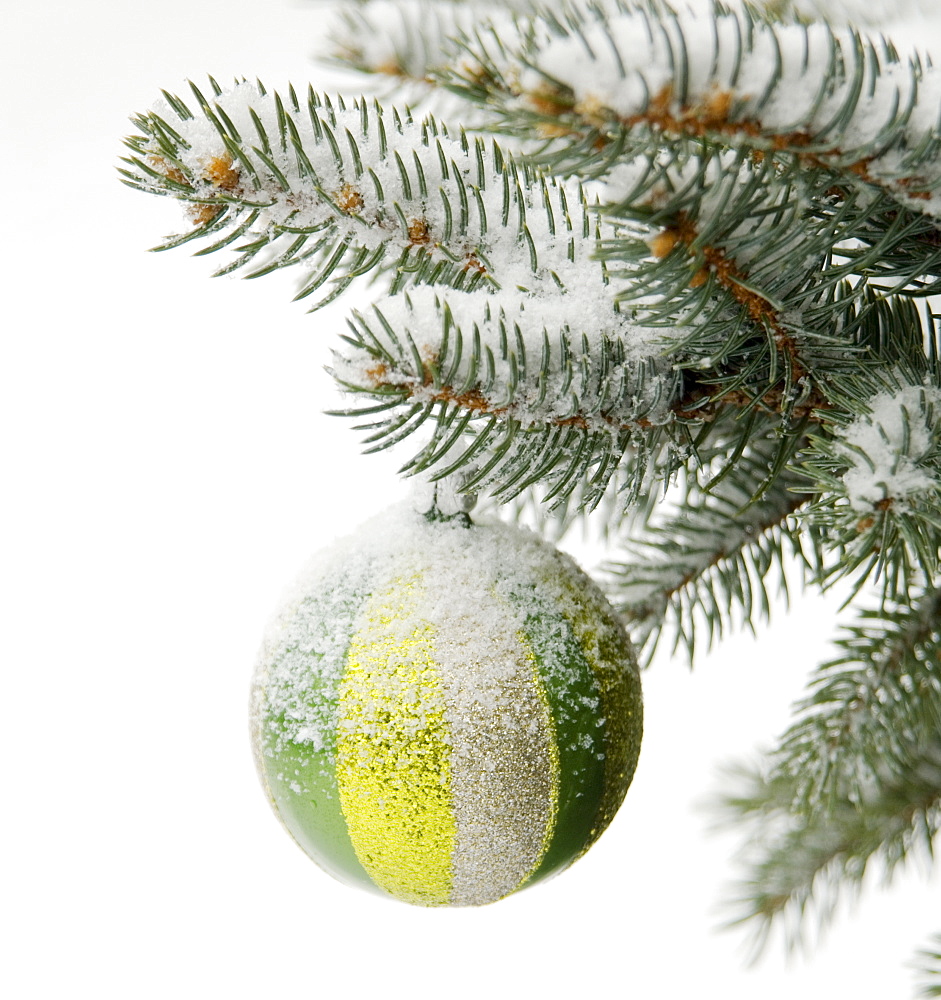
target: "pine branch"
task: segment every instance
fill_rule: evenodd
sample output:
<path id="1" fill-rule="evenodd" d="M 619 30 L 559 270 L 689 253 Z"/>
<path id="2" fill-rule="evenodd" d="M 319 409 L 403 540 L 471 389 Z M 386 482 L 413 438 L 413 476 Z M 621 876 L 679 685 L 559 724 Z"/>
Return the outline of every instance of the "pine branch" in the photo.
<path id="1" fill-rule="evenodd" d="M 737 373 L 764 368 L 768 378 L 758 395 L 777 390 L 790 397 L 810 370 L 804 353 L 830 339 L 834 318 L 820 309 L 821 300 L 831 302 L 835 311 L 845 307 L 845 296 L 834 298 L 837 281 L 821 282 L 833 235 L 808 222 L 803 201 L 807 188 L 797 171 L 788 181 L 766 164 L 758 166 L 734 155 L 714 160 L 708 170 L 695 163 L 691 174 L 678 184 L 672 197 L 655 196 L 661 204 L 654 212 L 628 210 L 634 192 L 626 193 L 626 201 L 605 206 L 612 217 L 640 222 L 646 217 L 649 235 L 644 242 L 627 234 L 603 241 L 599 250 L 613 277 L 623 278 L 627 286 L 621 298 L 640 295 L 657 304 L 648 310 L 651 321 L 667 322 L 668 317 L 697 316 L 702 320 L 689 331 L 696 343 L 689 354 L 709 357 L 714 365 L 723 364 Z M 709 345 L 698 338 L 708 330 Z M 609 186 L 606 196 L 621 198 Z M 686 171 L 678 166 L 676 181 Z"/>
<path id="2" fill-rule="evenodd" d="M 740 349 L 754 354 L 744 376 L 730 364 L 725 375 L 703 366 L 702 353 L 714 348 L 715 329 L 643 327 L 641 318 L 654 307 L 618 312 L 603 272 L 588 271 L 585 278 L 536 295 L 508 291 L 481 297 L 453 293 L 444 298 L 431 289 L 383 299 L 370 314 L 355 314 L 348 350 L 336 355 L 334 373 L 344 389 L 369 401 L 342 412 L 349 416 L 370 418 L 363 426 L 372 450 L 388 447 L 423 427 L 430 438 L 404 468 L 444 476 L 476 463 L 473 487 L 492 490 L 504 502 L 541 481 L 543 502 L 567 503 L 577 494 L 579 508 L 591 509 L 601 500 L 613 476 L 621 476 L 620 509 L 651 489 L 649 462 L 656 458 L 655 479 L 666 482 L 690 455 L 702 463 L 705 450 L 740 456 L 760 414 L 774 416 L 775 433 L 784 432 L 768 462 L 778 471 L 803 433 L 797 429 L 813 418 L 812 406 L 827 404 L 804 385 L 801 394 L 768 391 L 766 379 L 773 376 L 777 346 L 755 333 Z M 845 354 L 848 338 L 860 336 L 853 300 L 845 302 L 847 338 L 839 340 Z M 760 365 L 762 347 L 772 354 L 765 369 Z M 709 339 L 705 347 L 693 342 L 696 334 Z M 722 411 L 733 411 L 732 420 L 719 420 Z"/>
<path id="3" fill-rule="evenodd" d="M 887 598 L 903 599 L 914 582 L 935 578 L 941 569 L 938 537 L 941 530 L 941 448 L 941 374 L 936 355 L 906 360 L 900 351 L 895 367 L 864 370 L 847 387 L 850 393 L 841 394 L 839 378 L 830 388 L 835 405 L 826 412 L 826 424 L 809 436 L 809 446 L 801 457 L 798 471 L 812 483 L 807 488 L 819 497 L 805 515 L 827 534 L 840 557 L 832 560 L 828 575 L 831 581 L 856 574 L 858 588 L 865 580 L 881 580 Z"/>
<path id="4" fill-rule="evenodd" d="M 742 820 L 754 820 L 751 841 L 760 860 L 748 863 L 748 875 L 740 884 L 735 925 L 750 923 L 755 956 L 766 946 L 773 928 L 781 927 L 789 950 L 803 945 L 812 913 L 816 927 L 822 930 L 830 920 L 842 895 L 859 889 L 868 870 L 878 860 L 889 878 L 897 866 L 918 850 L 931 859 L 933 842 L 941 821 L 941 744 L 922 747 L 906 773 L 880 783 L 860 805 L 845 799 L 831 803 L 826 813 L 797 818 L 787 808 L 793 791 L 787 782 L 772 783 L 758 774 L 747 775 L 744 792 L 726 800 L 732 819 L 741 830 Z"/>
<path id="5" fill-rule="evenodd" d="M 399 84 L 408 81 L 432 86 L 435 82 L 432 75 L 448 66 L 456 54 L 455 38 L 466 36 L 482 25 L 496 21 L 501 27 L 514 25 L 514 13 L 531 13 L 537 5 L 536 0 L 466 0 L 460 3 L 449 0 L 369 0 L 343 7 L 327 31 L 327 40 L 335 60 L 346 68 L 353 68 L 365 74 L 377 74 L 391 77 Z"/>
<path id="6" fill-rule="evenodd" d="M 941 202 L 935 193 L 941 180 L 941 140 L 934 131 L 941 74 L 919 57 L 904 65 L 891 43 L 817 25 L 777 23 L 749 8 L 733 11 L 716 2 L 711 18 L 676 12 L 663 2 L 610 1 L 583 6 L 567 6 L 557 15 L 542 11 L 539 30 L 523 22 L 516 33 L 480 36 L 467 46 L 463 61 L 443 77 L 443 82 L 475 103 L 488 105 L 511 125 L 563 136 L 568 147 L 580 141 L 582 150 L 616 144 L 619 156 L 654 135 L 752 150 L 757 156 L 786 157 L 805 168 L 820 168 L 840 177 L 849 189 L 861 182 L 890 192 L 896 202 L 938 218 Z"/>
<path id="7" fill-rule="evenodd" d="M 926 998 L 941 997 L 941 934 L 934 934 L 928 946 L 918 952 L 916 956 L 916 966 L 919 982 L 918 996 Z"/>
<path id="8" fill-rule="evenodd" d="M 840 189 L 831 173 L 805 170 L 797 163 L 781 164 L 766 158 L 757 163 L 746 153 L 711 148 L 683 157 L 654 152 L 610 172 L 603 189 L 604 209 L 610 218 L 638 223 L 649 228 L 648 242 L 659 259 L 681 245 L 695 262 L 687 283 L 694 289 L 712 273 L 754 313 L 757 304 L 762 314 L 781 310 L 784 302 L 789 312 L 800 311 L 821 291 L 859 275 L 877 277 L 892 291 L 924 294 L 936 288 L 941 268 L 941 243 L 938 229 L 927 219 L 904 210 L 886 196 L 859 189 Z M 611 257 L 618 255 L 616 242 Z"/>
<path id="9" fill-rule="evenodd" d="M 630 448 L 635 493 L 644 476 L 644 457 L 656 449 L 678 391 L 678 377 L 662 354 L 662 331 L 640 328 L 612 308 L 602 286 L 587 284 L 536 297 L 512 291 L 483 297 L 452 293 L 443 299 L 430 289 L 387 298 L 375 306 L 371 314 L 354 314 L 348 351 L 335 355 L 334 375 L 347 391 L 371 400 L 366 406 L 343 411 L 348 416 L 373 418 L 365 425 L 373 451 L 397 442 L 427 422 L 430 438 L 404 468 L 411 472 L 431 472 L 436 479 L 476 465 L 465 488 L 486 489 L 505 501 L 538 481 L 548 488 L 544 500 L 564 502 L 578 488 L 583 505 L 594 506 Z"/>
<path id="10" fill-rule="evenodd" d="M 768 619 L 771 610 L 768 579 L 775 573 L 780 594 L 788 597 L 788 557 L 796 557 L 806 579 L 814 574 L 821 557 L 820 541 L 813 528 L 802 530 L 793 516 L 807 499 L 786 464 L 803 437 L 800 424 L 789 434 L 756 415 L 750 420 L 727 423 L 749 423 L 748 429 L 729 427 L 741 434 L 741 447 L 730 460 L 725 448 L 721 470 L 713 469 L 712 482 L 705 490 L 692 484 L 668 514 L 642 525 L 629 523 L 624 554 L 604 567 L 609 595 L 624 616 L 630 634 L 649 663 L 663 634 L 672 635 L 674 655 L 682 645 L 691 664 L 699 647 L 710 646 L 739 620 L 752 629 L 754 618 Z"/>
<path id="11" fill-rule="evenodd" d="M 563 495 L 547 499 L 550 487 L 538 482 L 502 502 L 486 496 L 480 498 L 477 507 L 479 511 L 529 526 L 539 534 L 556 543 L 577 531 L 584 539 L 613 544 L 630 522 L 649 519 L 638 512 L 654 507 L 661 496 L 663 486 L 659 478 L 667 467 L 680 474 L 685 458 L 671 444 L 646 464 L 646 480 L 638 483 L 636 455 L 629 446 L 624 459 L 609 477 L 604 491 L 599 491 L 590 473 L 575 480 Z"/>
<path id="12" fill-rule="evenodd" d="M 745 773 L 745 791 L 722 798 L 720 805 L 730 823 L 753 822 L 742 890 L 740 921 L 757 921 L 756 940 L 761 945 L 774 925 L 781 924 L 791 945 L 798 944 L 811 910 L 826 923 L 842 891 L 859 885 L 872 859 L 878 856 L 888 875 L 917 848 L 930 857 L 941 814 L 941 615 L 941 590 L 931 589 L 915 604 L 862 612 L 859 623 L 848 627 L 839 642 L 840 656 L 819 668 L 806 699 L 797 706 L 797 717 L 761 770 Z"/>
<path id="13" fill-rule="evenodd" d="M 925 740 L 941 715 L 941 679 L 937 659 L 941 605 L 941 591 L 931 590 L 911 605 L 892 605 L 877 611 L 863 610 L 857 625 L 845 626 L 845 636 L 836 642 L 841 655 L 818 668 L 806 698 L 796 707 L 798 718 L 782 739 L 777 756 L 776 771 L 798 776 L 794 790 L 800 803 L 815 807 L 837 797 L 860 802 L 878 770 L 905 771 L 912 741 Z"/>
<path id="14" fill-rule="evenodd" d="M 204 254 L 234 245 L 238 256 L 217 274 L 258 263 L 247 275 L 254 278 L 291 265 L 308 272 L 298 298 L 307 297 L 331 282 L 334 288 L 319 303 L 333 299 L 358 276 L 378 268 L 391 274 L 393 291 L 411 284 L 436 283 L 458 288 L 553 285 L 581 252 L 580 239 L 596 229 L 579 188 L 545 180 L 534 168 L 518 165 L 495 145 L 450 138 L 446 128 L 429 117 L 419 123 L 361 100 L 350 108 L 311 92 L 303 106 L 292 88 L 287 100 L 244 81 L 226 92 L 213 81 L 214 99 L 209 101 L 193 86 L 200 112 L 194 114 L 181 99 L 168 95 L 158 109 L 133 119 L 140 133 L 125 140 L 134 155 L 125 159 L 124 182 L 144 192 L 173 197 L 188 205 L 195 228 L 162 244 L 161 250 L 206 237 L 216 240 L 198 252 Z"/>
<path id="15" fill-rule="evenodd" d="M 661 300 L 662 315 L 707 311 L 710 323 L 722 318 L 713 293 L 723 289 L 785 349 L 782 370 L 786 394 L 803 373 L 798 344 L 787 328 L 812 310 L 817 314 L 810 337 L 826 336 L 828 319 L 815 304 L 834 284 L 863 275 L 899 292 L 926 295 L 941 290 L 941 240 L 927 189 L 913 197 L 911 179 L 903 177 L 894 188 L 877 177 L 875 164 L 898 163 L 918 145 L 919 164 L 941 177 L 941 157 L 934 129 L 935 91 L 941 89 L 941 77 L 933 69 L 903 68 L 889 46 L 880 59 L 873 44 L 800 25 L 775 25 L 747 12 L 735 14 L 717 6 L 714 23 L 688 15 L 678 16 L 661 4 L 608 3 L 545 18 L 468 48 L 468 85 L 453 84 L 464 96 L 497 108 L 507 129 L 558 135 L 537 158 L 545 168 L 564 175 L 603 178 L 602 201 L 610 217 L 647 226 L 653 262 L 639 240 L 618 238 L 601 247 L 613 273 L 621 261 L 631 269 L 633 289 Z M 781 132 L 758 133 L 748 115 L 752 97 L 733 98 L 725 83 L 754 85 L 771 117 L 799 108 L 810 70 L 805 65 L 826 37 L 828 57 L 815 84 L 821 89 L 796 142 L 784 142 Z M 548 100 L 543 88 L 527 105 L 526 82 L 538 78 L 541 52 L 557 77 L 571 75 L 571 99 Z M 644 109 L 648 119 L 620 115 L 574 99 L 579 86 Z M 672 95 L 676 87 L 699 94 L 701 107 L 682 109 Z M 855 137 L 852 155 L 841 152 L 834 129 Z M 877 110 L 884 107 L 897 116 L 882 123 Z M 658 94 L 652 78 L 668 81 Z"/>

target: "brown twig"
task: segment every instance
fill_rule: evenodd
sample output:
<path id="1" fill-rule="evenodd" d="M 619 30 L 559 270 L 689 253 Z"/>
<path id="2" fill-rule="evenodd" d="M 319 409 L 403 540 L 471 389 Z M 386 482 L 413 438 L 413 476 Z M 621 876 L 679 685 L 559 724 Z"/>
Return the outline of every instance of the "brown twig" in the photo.
<path id="1" fill-rule="evenodd" d="M 394 380 L 393 373 L 382 361 L 365 370 L 369 391 L 382 392 L 395 391 L 410 399 L 419 396 L 428 402 L 454 405 L 481 415 L 504 416 L 513 414 L 514 405 L 494 405 L 477 386 L 461 392 L 449 384 L 435 387 L 430 363 L 424 363 L 421 382 Z M 670 411 L 679 419 L 707 422 L 712 420 L 722 408 L 732 407 L 744 409 L 755 404 L 755 399 L 740 389 L 716 395 L 700 384 L 694 383 L 670 405 Z M 593 419 L 583 414 L 546 419 L 546 424 L 558 427 L 575 427 L 586 431 L 599 421 L 610 430 L 625 432 L 650 429 L 660 425 L 642 416 L 626 422 L 600 411 Z M 828 405 L 821 397 L 806 401 L 797 406 L 787 407 L 783 391 L 772 389 L 762 395 L 758 403 L 768 412 L 800 418 L 812 415 L 813 410 Z"/>
<path id="2" fill-rule="evenodd" d="M 721 248 L 698 245 L 699 234 L 693 221 L 681 212 L 676 222 L 656 235 L 650 243 L 652 253 L 659 258 L 665 257 L 679 245 L 701 256 L 705 263 L 693 276 L 690 282 L 691 287 L 697 287 L 705 283 L 710 273 L 714 274 L 718 284 L 731 294 L 735 300 L 745 307 L 750 318 L 770 331 L 777 349 L 788 361 L 795 382 L 806 376 L 808 372 L 799 355 L 799 348 L 794 338 L 784 327 L 775 309 L 767 299 L 745 285 L 747 276 Z M 823 404 L 823 399 L 811 403 L 811 408 Z"/>
<path id="3" fill-rule="evenodd" d="M 537 113 L 562 119 L 555 128 L 551 123 L 542 123 L 539 131 L 553 135 L 579 134 L 579 123 L 568 120 L 575 116 L 592 132 L 597 133 L 596 144 L 602 147 L 612 138 L 603 134 L 613 125 L 628 129 L 644 126 L 675 135 L 702 138 L 712 135 L 749 140 L 756 145 L 752 155 L 759 163 L 767 153 L 790 153 L 807 166 L 854 175 L 873 186 L 887 188 L 891 193 L 921 200 L 931 199 L 931 191 L 924 177 L 900 178 L 889 183 L 870 171 L 874 157 L 870 156 L 848 163 L 844 162 L 845 154 L 837 146 L 824 150 L 808 149 L 817 139 L 804 129 L 778 133 L 769 131 L 758 119 L 734 118 L 735 93 L 716 87 L 697 103 L 678 105 L 673 100 L 672 84 L 667 84 L 653 96 L 644 110 L 631 115 L 621 115 L 592 96 L 575 103 L 564 91 L 544 85 L 537 90 L 521 95 Z"/>

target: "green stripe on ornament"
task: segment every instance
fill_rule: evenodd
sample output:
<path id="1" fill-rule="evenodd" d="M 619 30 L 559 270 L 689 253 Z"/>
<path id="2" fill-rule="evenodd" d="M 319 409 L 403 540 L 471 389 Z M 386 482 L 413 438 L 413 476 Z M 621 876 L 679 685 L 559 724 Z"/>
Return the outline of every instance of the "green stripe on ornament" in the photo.
<path id="1" fill-rule="evenodd" d="M 604 788 L 596 823 L 581 853 L 588 850 L 612 821 L 628 790 L 638 761 L 643 725 L 641 683 L 633 648 L 607 601 L 589 578 L 574 566 L 556 578 L 563 586 L 564 598 L 557 609 L 569 623 L 590 663 L 601 699 L 601 713 L 604 718 Z"/>
<path id="2" fill-rule="evenodd" d="M 601 701 L 591 666 L 568 622 L 557 614 L 541 609 L 538 613 L 527 615 L 526 634 L 533 652 L 554 725 L 559 773 L 558 794 L 554 829 L 538 865 L 523 884 L 530 884 L 566 867 L 585 849 L 596 821 L 598 801 L 602 798 L 605 780 L 604 755 L 604 725 L 598 725 Z M 529 595 L 528 602 L 531 607 L 533 598 Z"/>
<path id="3" fill-rule="evenodd" d="M 298 744 L 286 743 L 281 751 L 271 755 L 268 773 L 268 786 L 280 819 L 300 847 L 325 870 L 340 880 L 375 888 L 356 856 L 339 803 L 339 792 L 335 771 L 335 750 L 331 747 L 319 752 Z"/>
<path id="4" fill-rule="evenodd" d="M 301 644 L 289 641 L 277 650 L 268 669 L 264 712 L 260 731 L 262 775 L 280 820 L 304 852 L 336 879 L 378 891 L 355 853 L 342 810 L 336 771 L 337 747 L 336 724 L 340 685 L 356 612 L 366 595 L 345 593 L 342 603 L 327 599 L 305 600 L 283 624 L 289 636 L 293 628 L 312 639 Z M 329 595 L 332 591 L 329 579 L 323 583 L 323 593 Z"/>

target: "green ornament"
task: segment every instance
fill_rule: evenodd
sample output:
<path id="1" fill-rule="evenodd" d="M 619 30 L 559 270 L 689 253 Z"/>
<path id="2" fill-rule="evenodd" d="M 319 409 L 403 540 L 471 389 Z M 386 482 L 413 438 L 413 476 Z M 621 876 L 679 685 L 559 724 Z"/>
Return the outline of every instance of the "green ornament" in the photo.
<path id="1" fill-rule="evenodd" d="M 253 692 L 253 742 L 259 773 L 275 811 L 301 848 L 323 868 L 342 880 L 421 905 L 477 905 L 492 902 L 566 868 L 600 837 L 622 802 L 636 767 L 642 728 L 641 690 L 635 656 L 606 598 L 569 558 L 525 529 L 500 523 L 475 523 L 465 514 L 435 521 L 404 506 L 384 514 L 315 560 L 269 631 L 257 669 Z"/>

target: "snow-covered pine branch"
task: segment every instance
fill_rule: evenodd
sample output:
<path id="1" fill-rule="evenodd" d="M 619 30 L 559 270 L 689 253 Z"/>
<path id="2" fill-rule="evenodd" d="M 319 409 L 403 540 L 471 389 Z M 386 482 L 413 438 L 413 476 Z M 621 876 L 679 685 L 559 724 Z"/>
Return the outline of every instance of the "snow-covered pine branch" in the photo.
<path id="1" fill-rule="evenodd" d="M 538 0 L 468 0 L 459 3 L 436 0 L 368 0 L 362 3 L 341 6 L 325 37 L 325 52 L 346 67 L 352 67 L 362 72 L 393 77 L 400 83 L 410 81 L 432 85 L 431 74 L 448 66 L 459 52 L 459 38 L 470 36 L 485 26 L 490 30 L 512 28 L 517 14 L 531 13 L 538 6 Z"/>
<path id="2" fill-rule="evenodd" d="M 290 265 L 308 272 L 298 298 L 312 294 L 330 281 L 334 288 L 321 302 L 334 298 L 356 277 L 378 267 L 390 272 L 393 291 L 410 284 L 433 283 L 464 289 L 487 287 L 552 288 L 602 267 L 589 259 L 592 234 L 602 235 L 578 187 L 546 179 L 530 166 L 517 164 L 495 144 L 469 139 L 462 131 L 456 139 L 430 117 L 420 122 L 359 100 L 351 108 L 310 91 L 303 103 L 291 87 L 286 101 L 258 84 L 242 82 L 225 91 L 214 82 L 211 101 L 193 86 L 198 109 L 194 114 L 180 98 L 169 95 L 151 111 L 133 119 L 140 132 L 126 140 L 134 155 L 125 160 L 124 181 L 142 191 L 177 198 L 188 206 L 193 229 L 166 242 L 161 249 L 204 237 L 214 239 L 200 254 L 234 245 L 238 256 L 217 274 L 252 265 L 250 278 Z"/>
<path id="3" fill-rule="evenodd" d="M 916 54 L 903 59 L 889 42 L 820 24 L 778 23 L 749 8 L 733 10 L 717 2 L 711 14 L 674 10 L 659 0 L 602 0 L 589 4 L 573 3 L 540 19 L 543 30 L 532 30 L 524 20 L 516 34 L 488 35 L 477 50 L 470 45 L 443 81 L 475 101 L 487 103 L 510 123 L 528 120 L 529 127 L 570 139 L 589 133 L 597 146 L 621 139 L 629 145 L 647 141 L 645 133 L 738 147 L 779 159 L 786 153 L 806 167 L 827 169 L 852 186 L 858 181 L 889 191 L 899 203 L 937 219 L 941 216 L 941 138 L 937 131 L 941 89 L 941 72 Z"/>
<path id="4" fill-rule="evenodd" d="M 911 587 L 924 579 L 935 580 L 941 570 L 937 539 L 941 524 L 941 375 L 936 364 L 926 371 L 882 370 L 877 382 L 860 378 L 860 386 L 869 381 L 870 394 L 827 413 L 827 426 L 810 435 L 810 446 L 803 455 L 799 468 L 817 499 L 805 514 L 827 534 L 836 554 L 831 557 L 827 575 L 832 580 L 856 574 L 858 587 L 867 579 L 879 580 L 886 594 L 896 600 L 903 599 Z"/>
<path id="5" fill-rule="evenodd" d="M 611 308 L 610 294 L 597 271 L 586 271 L 583 280 L 534 295 L 513 288 L 485 296 L 423 287 L 379 300 L 369 312 L 354 314 L 347 348 L 335 354 L 333 373 L 343 388 L 368 402 L 344 412 L 353 417 L 368 417 L 370 451 L 397 442 L 427 421 L 431 437 L 405 467 L 443 477 L 473 463 L 477 468 L 464 483 L 506 499 L 539 481 L 548 487 L 549 499 L 565 500 L 580 485 L 582 504 L 593 506 L 631 449 L 637 476 L 643 473 L 636 459 L 638 449 L 649 450 L 672 415 L 683 382 L 663 353 L 668 336 L 663 328 L 644 328 Z"/>
<path id="6" fill-rule="evenodd" d="M 465 6 L 426 2 L 428 19 L 459 34 L 461 50 L 441 79 L 470 99 L 468 109 L 497 108 L 513 136 L 541 131 L 556 143 L 541 162 L 551 171 L 603 179 L 601 194 L 608 217 L 631 225 L 602 239 L 598 251 L 618 281 L 618 299 L 643 301 L 646 323 L 674 326 L 699 316 L 689 332 L 688 351 L 676 363 L 697 366 L 705 357 L 728 373 L 713 382 L 718 397 L 724 381 L 737 387 L 741 365 L 762 374 L 748 386 L 752 396 L 779 409 L 812 406 L 822 400 L 809 376 L 819 345 L 832 339 L 847 292 L 831 294 L 838 283 L 863 273 L 922 294 L 941 285 L 941 240 L 919 191 L 915 210 L 901 208 L 897 192 L 873 183 L 876 161 L 863 147 L 879 145 L 884 161 L 895 142 L 912 164 L 910 142 L 919 137 L 919 156 L 928 161 L 935 142 L 925 130 L 925 102 L 915 105 L 919 74 L 936 79 L 924 66 L 903 67 L 887 43 L 880 57 L 876 47 L 823 28 L 773 22 L 717 5 L 714 17 L 674 12 L 664 4 L 611 2 L 511 18 L 499 29 L 458 24 Z M 413 5 L 402 7 L 396 45 L 429 35 Z M 793 85 L 817 117 L 802 131 L 781 117 L 794 110 Z M 389 17 L 391 6 L 358 5 L 354 18 Z M 597 103 L 593 119 L 581 85 L 612 97 Z M 834 130 L 844 126 L 857 145 L 834 148 Z M 807 61 L 824 51 L 829 55 L 817 77 L 807 71 Z M 761 83 L 761 100 L 730 88 Z M 881 102 L 895 108 L 887 118 L 872 117 Z M 764 133 L 754 122 L 758 110 L 766 117 Z"/>
<path id="7" fill-rule="evenodd" d="M 791 318 L 822 290 L 851 275 L 873 276 L 895 289 L 921 294 L 941 289 L 941 246 L 933 193 L 941 177 L 941 148 L 935 127 L 941 99 L 940 75 L 926 62 L 902 63 L 890 45 L 820 26 L 773 23 L 755 14 L 716 7 L 714 15 L 677 14 L 662 4 L 611 1 L 522 22 L 517 32 L 482 33 L 442 79 L 475 106 L 487 106 L 512 134 L 543 133 L 546 145 L 536 159 L 553 173 L 597 180 L 600 198 L 609 217 L 646 225 L 657 257 L 673 254 L 674 272 L 647 263 L 652 279 L 675 307 L 697 309 L 719 287 L 783 336 L 780 313 L 786 301 Z M 604 250 L 611 266 L 638 253 L 620 237 Z M 632 276 L 634 287 L 643 288 L 642 273 Z"/>

